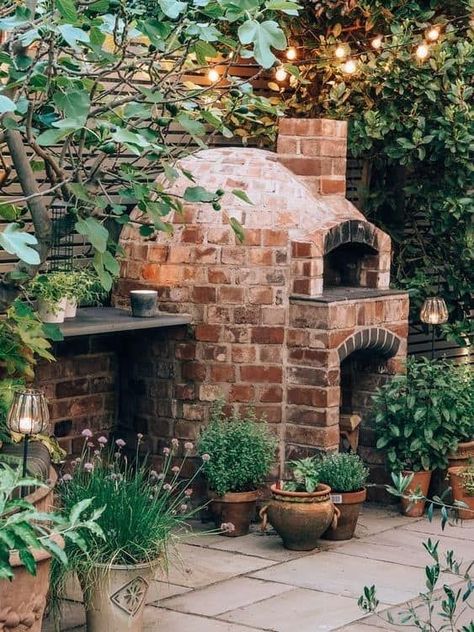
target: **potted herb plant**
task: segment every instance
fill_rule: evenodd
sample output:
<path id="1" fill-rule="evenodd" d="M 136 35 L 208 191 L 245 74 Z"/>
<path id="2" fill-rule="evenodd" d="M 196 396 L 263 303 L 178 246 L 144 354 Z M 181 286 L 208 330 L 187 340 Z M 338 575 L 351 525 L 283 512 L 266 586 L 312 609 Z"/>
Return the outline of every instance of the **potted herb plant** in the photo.
<path id="1" fill-rule="evenodd" d="M 468 365 L 455 365 L 454 362 L 447 363 L 449 388 L 454 391 L 452 399 L 453 403 L 452 413 L 456 417 L 458 429 L 458 443 L 456 449 L 451 452 L 448 456 L 449 467 L 466 466 L 471 459 L 474 459 L 474 370 L 472 366 Z"/>
<path id="2" fill-rule="evenodd" d="M 336 528 L 339 511 L 331 500 L 331 489 L 328 485 L 319 482 L 319 466 L 316 459 L 308 457 L 304 459 L 289 462 L 288 466 L 292 470 L 293 479 L 280 484 L 271 486 L 272 499 L 262 508 L 260 515 L 263 521 L 261 529 L 265 530 L 267 521 L 273 526 L 282 539 L 284 547 L 291 550 L 312 550 L 318 546 L 318 540 L 331 524 Z"/>
<path id="3" fill-rule="evenodd" d="M 233 525 L 234 529 L 223 532 L 226 536 L 238 536 L 247 534 L 259 494 L 258 488 L 265 482 L 274 461 L 277 443 L 265 422 L 257 419 L 253 411 L 249 410 L 242 416 L 237 414 L 227 417 L 224 412 L 224 403 L 220 400 L 212 408 L 209 424 L 201 433 L 198 443 L 198 451 L 204 459 L 210 457 L 204 464 L 203 471 L 209 486 L 212 512 L 217 526 L 222 523 Z"/>
<path id="4" fill-rule="evenodd" d="M 465 520 L 474 519 L 474 462 L 472 461 L 465 466 L 449 467 L 448 472 L 454 502 L 459 505 L 458 512 L 459 519 Z"/>
<path id="5" fill-rule="evenodd" d="M 84 539 L 88 555 L 78 543 L 68 542 L 65 549 L 70 561 L 69 570 L 53 565 L 53 593 L 56 598 L 61 596 L 68 572 L 76 572 L 83 591 L 88 632 L 103 632 L 107 630 L 140 632 L 143 625 L 143 612 L 148 588 L 159 566 L 165 566 L 171 542 L 176 533 L 195 512 L 190 506 L 191 484 L 199 472 L 199 467 L 191 480 L 182 479 L 183 467 L 193 447 L 189 442 L 184 446 L 185 456 L 177 466 L 176 459 L 179 444 L 176 439 L 164 451 L 163 467 L 160 472 L 150 471 L 145 462 L 139 459 L 139 434 L 134 466 L 123 454 L 125 442 L 119 439 L 108 448 L 106 437 L 100 437 L 96 446 L 91 443 L 92 432 L 84 430 L 85 439 L 83 451 L 70 474 L 65 474 L 59 487 L 59 497 L 66 512 L 87 498 L 92 498 L 91 511 L 104 508 L 97 522 L 104 532 L 105 540 L 91 531 Z"/>
<path id="6" fill-rule="evenodd" d="M 7 630 L 28 630 L 32 632 L 40 632 L 42 628 L 42 621 L 49 585 L 49 572 L 52 557 L 61 565 L 67 564 L 67 557 L 63 549 L 65 543 L 75 541 L 83 546 L 83 534 L 94 532 L 98 538 L 103 534 L 95 522 L 101 510 L 94 511 L 87 519 L 82 518 L 91 503 L 87 498 L 79 505 L 73 506 L 69 515 L 61 513 L 40 511 L 25 498 L 16 497 L 25 486 L 42 488 L 47 486 L 33 478 L 22 478 L 17 471 L 4 464 L 0 464 L 0 628 Z"/>
<path id="7" fill-rule="evenodd" d="M 324 457 L 318 465 L 319 480 L 331 487 L 331 499 L 340 511 L 336 527 L 330 526 L 327 531 L 323 534 L 323 538 L 331 540 L 347 540 L 353 537 L 362 505 L 366 499 L 367 494 L 366 487 L 369 471 L 359 456 L 353 453 L 336 453 Z"/>
<path id="8" fill-rule="evenodd" d="M 391 472 L 412 475 L 408 492 L 420 492 L 420 501 L 411 501 L 407 498 L 401 498 L 402 510 L 404 514 L 415 518 L 424 514 L 425 501 L 421 498 L 427 496 L 432 473 L 435 468 L 444 469 L 448 464 L 448 455 L 458 446 L 459 436 L 459 428 L 463 421 L 460 411 L 456 408 L 458 391 L 452 384 L 452 377 L 444 361 L 421 359 L 408 359 L 406 373 L 392 378 L 388 383 L 379 388 L 373 398 L 373 416 L 374 428 L 377 439 L 377 448 L 385 451 L 388 465 Z"/>
<path id="9" fill-rule="evenodd" d="M 46 323 L 53 323 L 60 324 L 64 321 L 67 304 L 67 284 L 65 274 L 61 272 L 52 272 L 37 275 L 29 286 L 29 292 L 38 300 L 38 313 L 41 320 Z"/>

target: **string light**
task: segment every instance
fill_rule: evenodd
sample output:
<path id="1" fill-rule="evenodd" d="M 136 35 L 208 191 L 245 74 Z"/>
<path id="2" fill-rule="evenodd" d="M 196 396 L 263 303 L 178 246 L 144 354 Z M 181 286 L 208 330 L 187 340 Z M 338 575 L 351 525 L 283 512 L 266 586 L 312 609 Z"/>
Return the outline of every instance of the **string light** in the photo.
<path id="1" fill-rule="evenodd" d="M 383 38 L 380 34 L 373 39 L 371 43 L 372 47 L 376 50 L 379 50 L 381 47 L 383 42 Z"/>
<path id="2" fill-rule="evenodd" d="M 335 56 L 339 59 L 344 59 L 347 55 L 347 49 L 345 46 L 341 45 L 337 46 L 334 52 Z"/>
<path id="3" fill-rule="evenodd" d="M 416 49 L 415 54 L 418 59 L 422 61 L 428 58 L 429 54 L 429 47 L 425 44 L 420 44 Z"/>
<path id="4" fill-rule="evenodd" d="M 346 74 L 353 74 L 355 73 L 357 69 L 357 65 L 354 59 L 349 59 L 343 64 L 342 69 Z"/>
<path id="5" fill-rule="evenodd" d="M 427 40 L 433 42 L 437 41 L 440 35 L 440 30 L 439 28 L 434 26 L 435 27 L 432 27 L 427 31 L 426 36 Z"/>
<path id="6" fill-rule="evenodd" d="M 291 47 L 287 49 L 286 55 L 287 59 L 291 61 L 296 59 L 297 57 L 297 51 L 295 47 Z"/>
<path id="7" fill-rule="evenodd" d="M 275 75 L 275 79 L 280 82 L 284 82 L 287 77 L 287 73 L 283 67 L 281 66 L 276 70 Z"/>
<path id="8" fill-rule="evenodd" d="M 207 76 L 209 80 L 211 83 L 215 83 L 219 81 L 220 79 L 220 75 L 217 70 L 216 70 L 213 68 L 208 71 L 208 75 Z"/>

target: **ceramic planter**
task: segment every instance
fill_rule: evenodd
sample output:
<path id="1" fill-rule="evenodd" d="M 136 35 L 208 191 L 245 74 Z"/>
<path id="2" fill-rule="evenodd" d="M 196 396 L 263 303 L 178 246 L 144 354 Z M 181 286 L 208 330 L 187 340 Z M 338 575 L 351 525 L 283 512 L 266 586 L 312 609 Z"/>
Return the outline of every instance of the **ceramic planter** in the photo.
<path id="1" fill-rule="evenodd" d="M 46 323 L 52 323 L 59 324 L 64 322 L 67 300 L 66 298 L 63 298 L 52 308 L 50 304 L 46 303 L 41 299 L 38 299 L 38 310 L 39 316 L 42 321 Z"/>
<path id="2" fill-rule="evenodd" d="M 322 537 L 329 540 L 348 540 L 353 537 L 362 505 L 365 501 L 367 496 L 367 492 L 365 488 L 355 492 L 335 493 L 331 493 L 331 500 L 338 509 L 340 513 L 335 527 L 330 525 Z"/>
<path id="3" fill-rule="evenodd" d="M 466 466 L 470 459 L 474 459 L 474 439 L 467 442 L 463 442 L 459 443 L 456 451 L 448 456 L 448 466 L 449 468 L 462 466 Z"/>
<path id="4" fill-rule="evenodd" d="M 407 495 L 418 490 L 426 497 L 428 493 L 429 488 L 432 475 L 432 471 L 428 471 L 424 470 L 415 472 L 403 470 L 403 475 L 406 476 L 413 474 L 413 478 L 405 493 Z M 401 498 L 401 511 L 403 515 L 410 517 L 421 517 L 424 513 L 426 502 L 423 500 L 410 502 L 408 498 Z"/>
<path id="5" fill-rule="evenodd" d="M 157 304 L 158 294 L 156 290 L 132 290 L 130 293 L 131 309 L 133 317 L 148 318 L 156 316 L 158 309 Z"/>
<path id="6" fill-rule="evenodd" d="M 68 298 L 66 302 L 65 315 L 64 314 L 65 319 L 72 319 L 76 317 L 77 313 L 77 299 L 73 298 Z"/>
<path id="7" fill-rule="evenodd" d="M 43 616 L 46 604 L 47 595 L 49 588 L 49 576 L 51 557 L 50 553 L 42 549 L 36 550 L 31 550 L 37 564 L 37 571 L 35 576 L 31 575 L 24 567 L 16 551 L 12 551 L 10 555 L 10 564 L 14 572 L 14 577 L 11 582 L 5 580 L 0 582 L 0 630 L 7 632 L 41 632 Z M 64 543 L 60 535 L 50 537 L 54 542 L 63 548 Z"/>
<path id="8" fill-rule="evenodd" d="M 452 490 L 453 500 L 456 501 L 460 501 L 464 503 L 468 506 L 468 509 L 464 508 L 460 508 L 457 510 L 459 518 L 463 520 L 467 520 L 474 519 L 474 495 L 469 495 L 463 486 L 463 480 L 460 475 L 465 468 L 462 465 L 457 467 L 449 467 L 448 472 L 449 478 Z"/>
<path id="9" fill-rule="evenodd" d="M 255 490 L 247 492 L 237 492 L 227 493 L 221 496 L 211 492 L 209 494 L 211 501 L 210 508 L 216 527 L 219 528 L 222 523 L 231 523 L 235 528 L 231 531 L 226 531 L 221 534 L 230 537 L 236 537 L 248 534 L 251 521 L 255 513 L 256 502 L 259 497 L 259 492 Z"/>
<path id="10" fill-rule="evenodd" d="M 291 550 L 301 550 L 305 551 L 312 550 L 318 546 L 318 540 L 331 524 L 336 528 L 339 511 L 332 502 L 330 496 L 331 489 L 328 485 L 320 484 L 314 493 L 283 491 L 273 484 L 271 488 L 272 497 L 268 504 L 262 508 L 260 514 L 263 520 L 262 528 L 265 529 L 267 521 L 273 526 L 282 539 L 284 547 Z"/>
<path id="11" fill-rule="evenodd" d="M 141 632 L 143 625 L 143 616 L 147 592 L 158 566 L 158 562 L 133 565 L 96 565 L 90 579 L 90 583 L 86 586 L 81 582 L 85 598 L 86 612 L 86 626 L 88 632 Z"/>

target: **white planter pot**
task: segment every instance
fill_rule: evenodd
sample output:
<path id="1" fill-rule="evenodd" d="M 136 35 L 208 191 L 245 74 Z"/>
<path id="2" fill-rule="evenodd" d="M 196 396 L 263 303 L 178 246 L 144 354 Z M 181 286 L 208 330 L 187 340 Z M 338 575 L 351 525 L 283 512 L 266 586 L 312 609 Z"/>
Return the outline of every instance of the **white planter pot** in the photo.
<path id="1" fill-rule="evenodd" d="M 71 319 L 76 317 L 77 311 L 77 300 L 68 298 L 66 302 L 65 317 L 67 319 Z"/>
<path id="2" fill-rule="evenodd" d="M 143 625 L 143 616 L 147 592 L 156 571 L 158 563 L 154 564 L 120 565 L 96 565 L 93 578 L 90 586 L 84 590 L 86 606 L 86 627 L 88 632 L 141 632 Z"/>
<path id="3" fill-rule="evenodd" d="M 63 297 L 53 309 L 49 304 L 47 304 L 41 299 L 38 300 L 38 312 L 41 320 L 46 323 L 56 323 L 56 324 L 64 322 L 67 299 Z"/>

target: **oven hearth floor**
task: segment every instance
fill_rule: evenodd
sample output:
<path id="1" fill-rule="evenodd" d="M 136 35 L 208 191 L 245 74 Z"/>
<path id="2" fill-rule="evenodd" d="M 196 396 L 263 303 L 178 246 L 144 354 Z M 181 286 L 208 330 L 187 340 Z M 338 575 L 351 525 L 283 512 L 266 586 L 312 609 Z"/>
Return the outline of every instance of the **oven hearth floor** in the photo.
<path id="1" fill-rule="evenodd" d="M 371 505 L 364 507 L 354 540 L 347 542 L 321 542 L 321 550 L 307 554 L 284 550 L 275 534 L 262 535 L 258 530 L 242 538 L 228 538 L 215 534 L 203 535 L 204 525 L 195 524 L 195 534 L 187 537 L 179 547 L 176 563 L 172 566 L 168 578 L 158 577 L 151 588 L 145 614 L 145 632 L 314 632 L 332 630 L 356 632 L 378 632 L 401 629 L 386 622 L 388 611 L 395 617 L 405 602 L 419 603 L 418 594 L 425 589 L 424 568 L 431 561 L 421 545 L 429 537 L 440 540 L 440 553 L 453 548 L 457 558 L 467 563 L 473 558 L 474 520 L 459 526 L 447 526 L 445 532 L 441 532 L 439 520 L 414 519 L 403 517 L 394 509 Z M 61 631 L 85 632 L 84 613 L 77 587 L 71 586 L 70 599 L 64 602 Z M 383 618 L 373 615 L 365 616 L 356 604 L 364 585 L 377 585 Z M 471 619 L 472 611 L 468 607 L 466 616 L 457 622 L 460 627 Z M 441 583 L 456 585 L 458 580 L 446 574 Z M 52 621 L 46 621 L 42 632 L 53 632 Z M 408 632 L 415 628 L 404 627 Z"/>
<path id="2" fill-rule="evenodd" d="M 322 295 L 313 297 L 311 296 L 296 294 L 292 294 L 290 298 L 293 300 L 297 300 L 321 303 L 327 303 L 368 299 L 383 298 L 389 296 L 399 295 L 402 296 L 407 294 L 406 291 L 391 289 L 383 290 L 370 288 L 338 286 L 325 288 Z"/>

